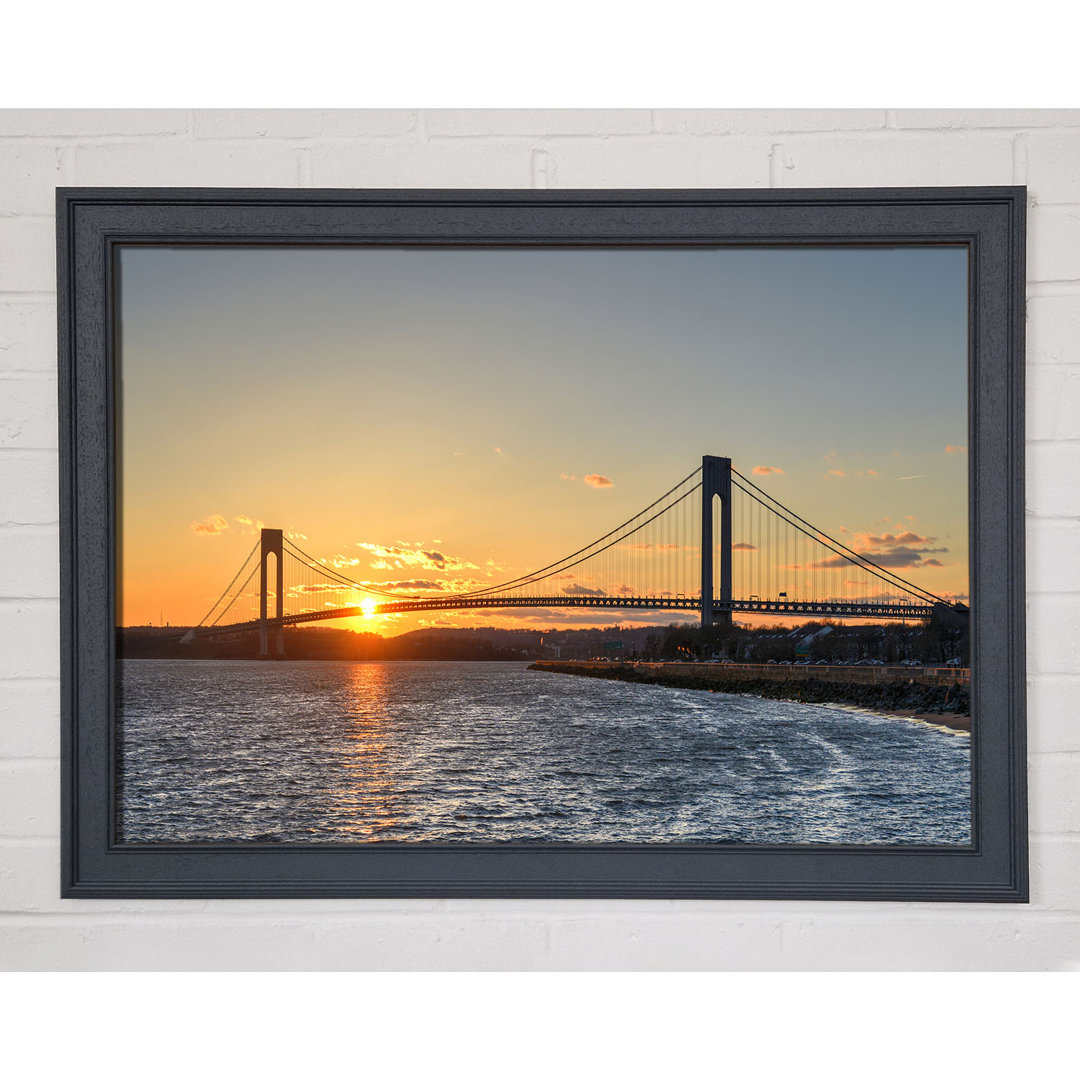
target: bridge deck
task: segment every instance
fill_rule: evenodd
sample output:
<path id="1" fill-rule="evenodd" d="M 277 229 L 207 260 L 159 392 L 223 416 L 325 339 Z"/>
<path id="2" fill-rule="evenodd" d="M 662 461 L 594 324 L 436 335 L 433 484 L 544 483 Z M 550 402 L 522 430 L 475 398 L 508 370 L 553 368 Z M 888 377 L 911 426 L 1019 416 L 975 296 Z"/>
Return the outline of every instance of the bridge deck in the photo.
<path id="1" fill-rule="evenodd" d="M 389 601 L 367 608 L 355 606 L 303 612 L 265 621 L 268 628 L 355 617 L 437 610 L 468 610 L 498 608 L 604 608 L 614 610 L 664 610 L 701 612 L 701 603 L 697 597 L 621 597 L 567 596 L 539 597 L 452 596 L 439 598 Z M 712 602 L 713 615 L 729 612 L 827 618 L 926 619 L 933 615 L 933 605 L 777 600 L 754 599 Z M 245 622 L 198 629 L 189 632 L 193 638 L 259 629 L 260 619 Z"/>

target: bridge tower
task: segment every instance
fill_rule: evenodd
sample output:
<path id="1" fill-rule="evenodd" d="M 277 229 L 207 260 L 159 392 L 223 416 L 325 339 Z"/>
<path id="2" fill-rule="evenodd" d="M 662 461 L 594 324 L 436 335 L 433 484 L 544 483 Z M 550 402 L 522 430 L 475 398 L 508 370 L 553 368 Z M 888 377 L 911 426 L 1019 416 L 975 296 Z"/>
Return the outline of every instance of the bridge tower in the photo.
<path id="1" fill-rule="evenodd" d="M 261 533 L 260 574 L 260 658 L 270 658 L 270 629 L 268 625 L 267 560 L 271 554 L 275 557 L 275 580 L 276 612 L 273 618 L 280 620 L 284 615 L 283 530 L 262 528 Z M 284 632 L 283 625 L 279 623 L 274 634 L 276 656 L 284 656 Z"/>
<path id="2" fill-rule="evenodd" d="M 701 569 L 701 626 L 706 627 L 713 625 L 713 556 L 715 539 L 713 535 L 713 498 L 719 496 L 721 503 L 719 549 L 719 601 L 731 601 L 732 595 L 731 458 L 705 455 L 702 461 L 702 496 L 700 561 Z M 732 617 L 730 609 L 720 613 L 720 620 L 730 625 Z"/>

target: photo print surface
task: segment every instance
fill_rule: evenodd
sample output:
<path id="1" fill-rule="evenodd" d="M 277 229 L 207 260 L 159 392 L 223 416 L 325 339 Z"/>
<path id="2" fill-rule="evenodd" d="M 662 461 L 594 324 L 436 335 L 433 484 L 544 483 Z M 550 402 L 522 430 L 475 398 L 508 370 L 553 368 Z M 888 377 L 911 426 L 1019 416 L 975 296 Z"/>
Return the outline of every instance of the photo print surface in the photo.
<path id="1" fill-rule="evenodd" d="M 122 844 L 377 843 L 970 845 L 972 837 L 969 607 L 968 514 L 968 250 L 960 245 L 777 248 L 147 247 L 121 249 L 118 296 L 117 840 Z"/>

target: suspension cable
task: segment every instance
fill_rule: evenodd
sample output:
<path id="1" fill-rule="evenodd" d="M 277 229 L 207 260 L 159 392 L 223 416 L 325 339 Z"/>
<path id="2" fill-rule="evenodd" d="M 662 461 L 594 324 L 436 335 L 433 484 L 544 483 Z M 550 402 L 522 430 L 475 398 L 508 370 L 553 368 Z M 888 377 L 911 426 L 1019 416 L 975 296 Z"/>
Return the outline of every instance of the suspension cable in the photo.
<path id="1" fill-rule="evenodd" d="M 301 549 L 297 545 L 286 539 L 284 542 L 294 548 L 301 558 L 292 551 L 288 552 L 290 556 L 305 565 L 342 584 L 375 594 L 395 598 L 402 598 L 402 593 L 383 590 L 356 581 L 328 567 Z M 418 596 L 407 596 L 406 599 L 422 599 Z"/>
<path id="2" fill-rule="evenodd" d="M 258 563 L 252 569 L 237 594 L 210 625 L 212 627 L 217 626 L 220 621 L 242 594 L 259 568 Z"/>
<path id="3" fill-rule="evenodd" d="M 682 502 L 699 489 L 702 485 L 698 483 L 668 506 L 659 511 L 652 517 L 642 522 L 633 529 L 618 536 L 608 544 L 572 562 L 567 564 L 565 559 L 535 572 L 531 575 L 526 575 L 522 578 L 515 579 L 515 582 L 521 582 L 529 584 L 548 578 L 564 570 L 570 569 L 592 558 L 613 547 L 621 541 L 634 535 L 649 524 Z M 454 596 L 475 596 L 502 590 L 504 586 L 495 586 L 488 589 L 474 591 L 465 593 L 455 593 Z M 609 538 L 614 533 L 609 533 L 600 540 Z M 588 547 L 590 548 L 602 541 L 598 540 Z M 588 551 L 587 547 L 580 551 Z M 574 557 L 567 556 L 566 560 Z M 510 585 L 515 584 L 511 581 Z"/>
<path id="4" fill-rule="evenodd" d="M 229 592 L 246 567 L 248 563 L 261 543 L 261 537 L 256 542 L 236 573 L 225 589 L 212 606 L 206 613 L 197 625 L 201 627 Z M 245 581 L 245 585 L 241 587 L 241 591 L 247 584 Z M 230 603 L 225 610 L 232 606 Z"/>
<path id="5" fill-rule="evenodd" d="M 934 602 L 947 603 L 942 598 L 892 572 L 865 556 L 854 551 L 839 541 L 835 540 L 796 514 L 732 467 L 732 473 L 748 484 L 772 503 L 779 507 L 783 514 L 812 530 L 814 534 L 804 533 L 824 546 L 834 545 L 861 562 L 880 572 L 877 576 L 885 575 L 906 586 L 908 590 Z M 751 492 L 742 487 L 745 493 L 757 501 L 762 502 Z M 766 504 L 761 503 L 775 515 L 776 510 Z M 788 521 L 794 528 L 799 528 L 794 522 Z M 828 544 L 821 540 L 824 536 Z"/>
<path id="6" fill-rule="evenodd" d="M 569 566 L 563 565 L 613 536 L 661 503 L 701 471 L 700 466 L 646 507 L 603 536 L 582 548 L 548 565 L 513 579 L 481 589 L 455 593 L 454 596 L 476 596 L 506 590 L 520 584 L 525 584 L 552 575 L 545 572 L 568 568 L 585 560 L 581 559 Z M 369 592 L 401 598 L 401 593 L 391 593 L 354 581 L 346 576 L 326 568 L 292 541 L 285 539 L 287 543 L 303 556 L 319 566 L 326 575 Z M 585 558 L 598 554 L 612 545 L 606 545 Z M 644 522 L 626 535 L 630 536 L 648 522 Z M 406 599 L 424 599 L 419 596 L 410 596 Z M 659 512 L 665 513 L 670 506 Z M 683 495 L 672 506 L 687 495 Z M 698 490 L 699 485 L 690 490 Z"/>

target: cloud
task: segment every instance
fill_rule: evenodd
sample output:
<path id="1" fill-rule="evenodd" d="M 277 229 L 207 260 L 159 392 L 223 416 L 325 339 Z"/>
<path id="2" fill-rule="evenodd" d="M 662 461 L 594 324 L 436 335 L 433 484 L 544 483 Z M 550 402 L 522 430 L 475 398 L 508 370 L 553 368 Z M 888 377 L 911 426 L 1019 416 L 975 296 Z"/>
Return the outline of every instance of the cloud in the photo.
<path id="1" fill-rule="evenodd" d="M 362 560 L 357 557 L 347 557 L 340 554 L 329 560 L 324 559 L 318 560 L 324 565 L 331 566 L 336 569 L 340 569 L 358 566 Z"/>
<path id="2" fill-rule="evenodd" d="M 761 476 L 770 475 L 784 475 L 784 470 L 779 467 L 763 465 L 757 465 L 752 468 L 752 474 Z"/>
<path id="3" fill-rule="evenodd" d="M 662 551 L 668 552 L 682 550 L 697 550 L 677 544 L 657 544 L 645 542 L 619 546 L 625 550 L 639 552 Z"/>
<path id="4" fill-rule="evenodd" d="M 845 471 L 838 469 L 830 469 L 827 474 L 828 476 L 844 477 L 847 475 Z"/>
<path id="5" fill-rule="evenodd" d="M 433 591 L 447 595 L 467 593 L 486 588 L 489 583 L 471 578 L 451 578 L 442 580 L 417 578 L 403 580 L 399 579 L 388 581 L 363 581 L 358 583 L 370 589 L 397 592 Z"/>
<path id="6" fill-rule="evenodd" d="M 575 583 L 574 585 L 566 586 L 561 590 L 563 594 L 574 596 L 604 596 L 608 594 L 602 589 L 593 589 Z"/>
<path id="7" fill-rule="evenodd" d="M 504 455 L 505 453 L 501 447 L 497 446 L 493 446 L 493 452 L 497 455 Z"/>
<path id="8" fill-rule="evenodd" d="M 917 568 L 923 566 L 925 555 L 931 552 L 938 553 L 948 552 L 948 548 L 919 549 L 908 547 L 898 547 L 889 551 L 875 552 L 867 556 L 875 563 L 886 568 Z"/>
<path id="9" fill-rule="evenodd" d="M 895 479 L 899 480 L 909 480 L 925 478 L 927 474 L 918 474 L 914 475 L 903 476 Z"/>
<path id="10" fill-rule="evenodd" d="M 922 536 L 912 531 L 908 531 L 897 535 L 889 534 L 878 535 L 867 533 L 856 533 L 854 542 L 857 549 L 892 547 L 899 545 L 925 545 L 935 541 L 936 537 Z"/>
<path id="11" fill-rule="evenodd" d="M 926 567 L 941 567 L 946 565 L 932 556 L 948 552 L 949 548 L 942 546 L 933 546 L 937 541 L 936 537 L 900 529 L 896 531 L 877 534 L 870 532 L 858 532 L 851 535 L 850 545 L 853 550 L 873 563 L 888 569 L 918 569 Z M 831 569 L 856 566 L 860 564 L 840 554 L 826 556 L 820 561 L 808 564 L 803 569 Z"/>
<path id="12" fill-rule="evenodd" d="M 229 528 L 227 520 L 219 514 L 209 516 L 203 520 L 190 523 L 189 528 L 199 536 L 218 536 Z"/>
<path id="13" fill-rule="evenodd" d="M 758 550 L 757 546 L 743 542 L 732 544 L 732 550 L 751 551 Z"/>
<path id="14" fill-rule="evenodd" d="M 371 553 L 376 559 L 369 564 L 372 569 L 400 569 L 412 566 L 444 571 L 467 569 L 480 569 L 477 565 L 463 559 L 449 555 L 437 550 L 423 550 L 418 542 L 414 544 L 402 543 L 393 546 L 389 546 L 366 542 L 358 542 L 356 546 Z"/>
<path id="15" fill-rule="evenodd" d="M 255 535 L 265 528 L 265 523 L 260 520 L 251 518 L 245 514 L 240 514 L 235 516 L 233 520 L 240 526 L 243 535 Z"/>
<path id="16" fill-rule="evenodd" d="M 443 592 L 447 591 L 447 583 L 428 579 L 410 579 L 404 580 L 369 582 L 361 583 L 371 588 L 391 592 L 403 591 L 407 592 L 424 591 L 436 591 Z"/>
<path id="17" fill-rule="evenodd" d="M 945 452 L 949 454 L 966 453 L 968 448 L 960 445 L 946 445 Z"/>
<path id="18" fill-rule="evenodd" d="M 601 488 L 613 486 L 613 481 L 608 477 L 598 474 L 587 474 L 580 480 L 587 485 L 596 488 Z M 560 476 L 561 481 L 577 482 L 580 479 L 574 474 L 569 474 L 561 471 Z"/>

